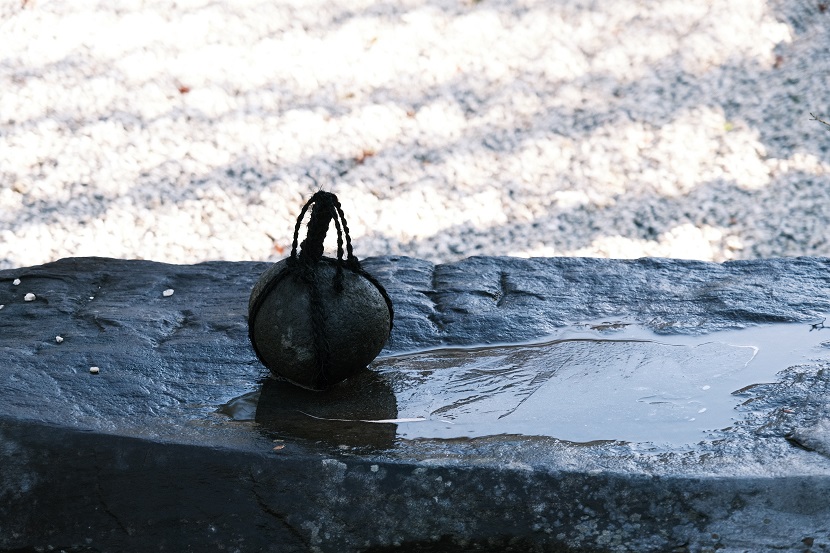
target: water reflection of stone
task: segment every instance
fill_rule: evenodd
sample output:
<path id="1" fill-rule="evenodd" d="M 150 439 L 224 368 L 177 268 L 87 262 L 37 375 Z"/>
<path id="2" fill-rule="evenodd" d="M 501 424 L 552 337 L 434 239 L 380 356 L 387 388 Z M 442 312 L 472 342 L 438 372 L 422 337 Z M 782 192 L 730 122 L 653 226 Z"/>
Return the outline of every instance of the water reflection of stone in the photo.
<path id="1" fill-rule="evenodd" d="M 269 378 L 263 385 L 256 408 L 255 419 L 265 430 L 276 437 L 310 440 L 333 446 L 367 447 L 377 449 L 391 448 L 395 441 L 397 424 L 389 421 L 397 418 L 397 406 L 395 396 L 388 382 L 373 371 L 365 370 L 324 392 L 309 391 L 285 382 Z"/>

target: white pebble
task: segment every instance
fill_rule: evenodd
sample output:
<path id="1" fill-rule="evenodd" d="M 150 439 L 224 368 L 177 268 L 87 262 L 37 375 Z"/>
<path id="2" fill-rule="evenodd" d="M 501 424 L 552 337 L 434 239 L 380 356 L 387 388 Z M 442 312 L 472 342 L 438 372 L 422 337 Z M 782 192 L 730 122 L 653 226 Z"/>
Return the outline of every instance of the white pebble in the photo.
<path id="1" fill-rule="evenodd" d="M 0 309 L 1 311 L 4 307 L 4 305 L 0 304 Z"/>
<path id="2" fill-rule="evenodd" d="M 91 366 L 89 370 L 90 374 L 99 374 L 100 370 L 99 367 L 95 366 Z"/>
<path id="3" fill-rule="evenodd" d="M 17 286 L 18 285 L 22 282 L 21 281 L 19 278 L 15 278 L 13 282 L 13 285 Z"/>
<path id="4" fill-rule="evenodd" d="M 65 340 L 60 336 L 59 335 L 55 337 L 55 342 L 59 344 L 63 342 Z"/>
<path id="5" fill-rule="evenodd" d="M 163 291 L 163 295 L 164 297 L 168 297 L 173 295 L 174 291 L 173 289 L 167 289 Z"/>
<path id="6" fill-rule="evenodd" d="M 30 302 L 35 300 L 36 299 L 36 295 L 32 293 L 27 293 L 24 297 L 24 301 Z"/>

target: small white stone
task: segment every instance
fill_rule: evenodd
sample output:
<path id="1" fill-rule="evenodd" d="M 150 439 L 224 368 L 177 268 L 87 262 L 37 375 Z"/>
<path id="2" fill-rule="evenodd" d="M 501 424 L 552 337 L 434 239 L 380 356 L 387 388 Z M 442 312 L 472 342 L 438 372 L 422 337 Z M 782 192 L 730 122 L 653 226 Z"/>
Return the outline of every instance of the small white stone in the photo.
<path id="1" fill-rule="evenodd" d="M 56 343 L 60 344 L 61 343 L 64 341 L 63 337 L 62 337 L 58 335 L 55 338 Z"/>
<path id="2" fill-rule="evenodd" d="M 18 285 L 22 282 L 21 281 L 19 278 L 15 278 L 13 282 L 13 285 L 17 286 Z"/>
<path id="3" fill-rule="evenodd" d="M 30 302 L 35 300 L 36 299 L 36 295 L 32 293 L 27 293 L 24 297 L 24 301 Z"/>
<path id="4" fill-rule="evenodd" d="M 99 374 L 100 370 L 100 368 L 96 366 L 92 366 L 89 370 L 90 374 Z"/>
<path id="5" fill-rule="evenodd" d="M 174 291 L 173 289 L 167 289 L 163 291 L 163 295 L 164 297 L 168 297 L 173 295 Z"/>
<path id="6" fill-rule="evenodd" d="M 4 305 L 0 304 L 0 309 L 1 311 L 4 307 Z"/>

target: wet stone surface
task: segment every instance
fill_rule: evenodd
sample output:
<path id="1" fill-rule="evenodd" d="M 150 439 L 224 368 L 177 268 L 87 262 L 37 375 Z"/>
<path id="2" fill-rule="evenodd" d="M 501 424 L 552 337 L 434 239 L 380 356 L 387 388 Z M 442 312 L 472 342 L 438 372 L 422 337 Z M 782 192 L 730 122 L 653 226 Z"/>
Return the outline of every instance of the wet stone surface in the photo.
<path id="1" fill-rule="evenodd" d="M 412 258 L 365 259 L 364 266 L 386 287 L 396 307 L 395 328 L 381 356 L 366 370 L 323 394 L 271 380 L 247 343 L 247 301 L 252 285 L 269 264 L 220 262 L 183 266 L 84 257 L 0 273 L 0 551 L 50 547 L 73 551 L 111 551 L 128 542 L 143 550 L 384 551 L 725 551 L 820 550 L 830 545 L 830 330 L 821 323 L 830 309 L 830 259 L 804 258 L 718 264 L 671 260 L 642 260 L 474 258 L 438 267 Z"/>

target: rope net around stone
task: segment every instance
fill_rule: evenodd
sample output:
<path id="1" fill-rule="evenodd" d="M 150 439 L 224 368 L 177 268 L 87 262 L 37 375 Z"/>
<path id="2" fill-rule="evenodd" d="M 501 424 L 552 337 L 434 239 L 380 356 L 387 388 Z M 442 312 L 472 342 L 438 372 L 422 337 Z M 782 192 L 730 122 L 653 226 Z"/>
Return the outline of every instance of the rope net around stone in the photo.
<path id="1" fill-rule="evenodd" d="M 307 285 L 312 330 L 314 339 L 314 348 L 319 372 L 316 378 L 316 387 L 323 388 L 328 386 L 329 376 L 326 369 L 331 353 L 325 330 L 326 310 L 320 291 L 325 283 L 321 282 L 317 266 L 322 263 L 335 265 L 336 270 L 331 284 L 337 295 L 343 292 L 344 269 L 366 278 L 380 293 L 389 311 L 390 331 L 393 325 L 394 312 L 391 299 L 383 286 L 370 274 L 362 268 L 358 259 L 354 254 L 348 226 L 344 212 L 336 195 L 319 190 L 304 205 L 295 224 L 291 253 L 284 268 L 269 282 L 260 294 L 250 313 L 255 318 L 263 301 L 287 275 L 294 274 Z M 335 259 L 323 257 L 324 243 L 329 224 L 333 219 L 337 235 L 337 255 Z M 299 244 L 299 234 L 304 218 L 311 208 L 307 236 L 303 242 Z M 249 321 L 249 334 L 258 357 L 262 358 L 252 334 L 255 320 Z"/>

